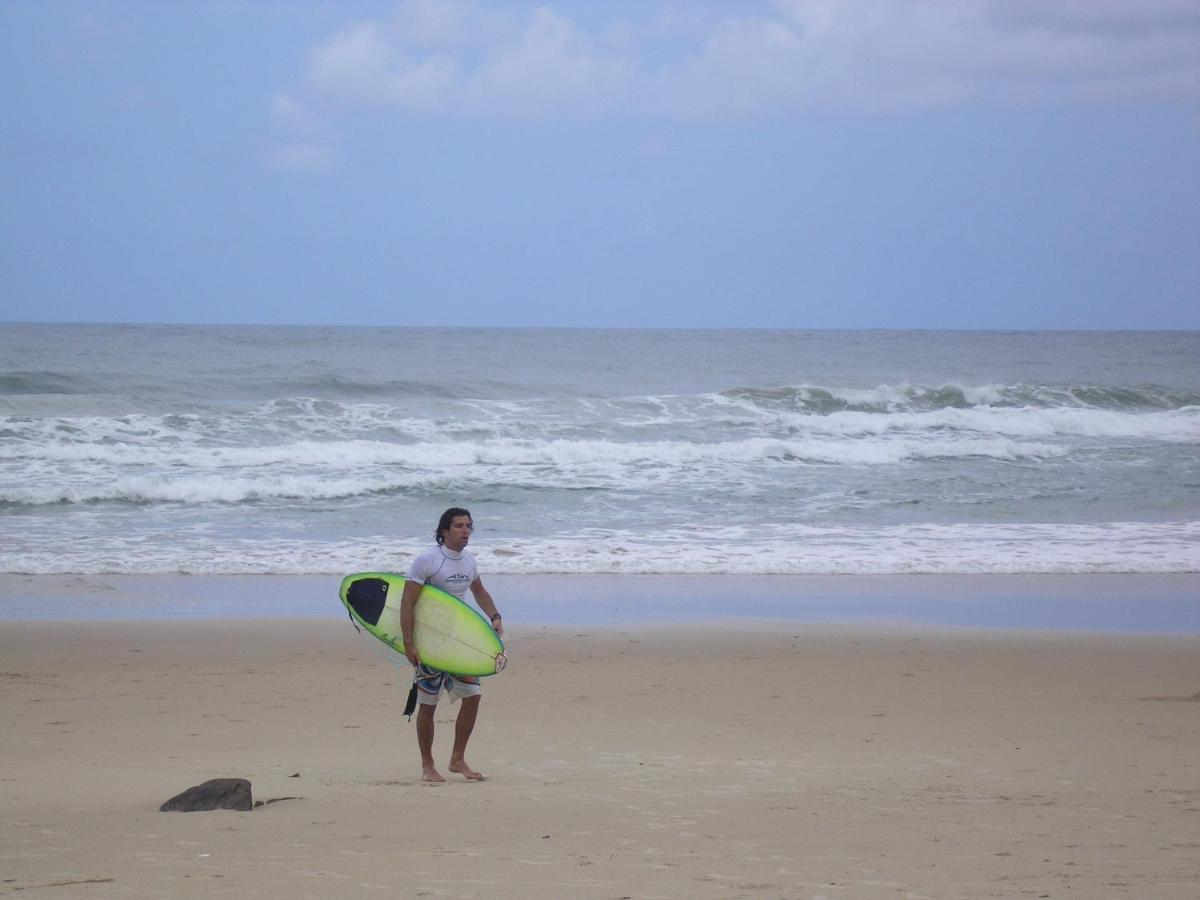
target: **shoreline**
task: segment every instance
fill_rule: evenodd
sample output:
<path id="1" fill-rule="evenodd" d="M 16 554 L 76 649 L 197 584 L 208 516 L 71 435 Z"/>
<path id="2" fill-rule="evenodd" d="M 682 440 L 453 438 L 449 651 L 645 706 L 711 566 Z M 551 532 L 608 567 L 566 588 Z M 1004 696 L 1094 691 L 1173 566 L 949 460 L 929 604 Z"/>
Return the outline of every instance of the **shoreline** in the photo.
<path id="1" fill-rule="evenodd" d="M 1200 634 L 1200 573 L 1158 574 L 998 575 L 768 575 L 747 577 L 656 575 L 485 575 L 485 581 L 509 623 L 553 627 L 641 627 L 776 622 L 941 628 L 1070 631 L 1140 634 Z M 0 622 L 95 620 L 336 619 L 345 615 L 337 595 L 341 576 L 283 575 L 4 575 L 0 575 Z"/>

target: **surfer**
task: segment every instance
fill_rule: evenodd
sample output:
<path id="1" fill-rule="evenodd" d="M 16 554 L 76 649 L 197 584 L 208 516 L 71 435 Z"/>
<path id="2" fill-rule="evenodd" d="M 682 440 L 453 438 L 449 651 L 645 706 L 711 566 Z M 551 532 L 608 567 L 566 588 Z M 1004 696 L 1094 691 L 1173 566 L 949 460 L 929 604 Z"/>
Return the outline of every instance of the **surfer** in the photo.
<path id="1" fill-rule="evenodd" d="M 432 753 L 435 725 L 435 711 L 441 691 L 445 690 L 461 700 L 461 707 L 456 721 L 454 742 L 448 770 L 475 782 L 485 777 L 470 767 L 465 760 L 466 747 L 475 726 L 481 699 L 479 678 L 440 671 L 422 663 L 414 635 L 415 607 L 423 585 L 430 584 L 463 600 L 468 589 L 479 607 L 489 618 L 497 635 L 503 636 L 502 619 L 490 594 L 481 582 L 475 558 L 465 550 L 473 530 L 473 520 L 468 509 L 453 507 L 442 513 L 435 536 L 436 545 L 416 556 L 407 570 L 401 609 L 401 625 L 406 655 L 414 667 L 414 687 L 418 706 L 416 731 L 425 782 L 438 783 L 445 781 L 435 766 Z"/>

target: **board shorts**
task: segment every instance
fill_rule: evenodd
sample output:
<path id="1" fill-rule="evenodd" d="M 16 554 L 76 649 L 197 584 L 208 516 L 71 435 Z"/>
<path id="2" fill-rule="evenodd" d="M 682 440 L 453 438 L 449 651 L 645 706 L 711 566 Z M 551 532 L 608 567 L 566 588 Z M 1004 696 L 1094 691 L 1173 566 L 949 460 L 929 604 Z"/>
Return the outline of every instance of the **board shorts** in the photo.
<path id="1" fill-rule="evenodd" d="M 481 686 L 478 679 L 472 676 L 462 676 L 440 671 L 419 662 L 414 669 L 413 683 L 417 690 L 417 700 L 420 704 L 432 706 L 437 704 L 440 694 L 443 690 L 460 699 L 481 695 Z"/>

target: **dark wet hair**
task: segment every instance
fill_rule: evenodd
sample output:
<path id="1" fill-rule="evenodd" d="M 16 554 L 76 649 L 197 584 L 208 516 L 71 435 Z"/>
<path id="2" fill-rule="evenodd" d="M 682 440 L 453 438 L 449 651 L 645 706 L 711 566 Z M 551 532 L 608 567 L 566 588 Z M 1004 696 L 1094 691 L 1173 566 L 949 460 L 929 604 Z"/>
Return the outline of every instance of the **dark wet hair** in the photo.
<path id="1" fill-rule="evenodd" d="M 440 518 L 435 536 L 436 542 L 440 547 L 444 542 L 444 531 L 448 530 L 456 517 L 464 515 L 473 521 L 470 511 L 464 508 L 453 507 L 446 510 Z"/>

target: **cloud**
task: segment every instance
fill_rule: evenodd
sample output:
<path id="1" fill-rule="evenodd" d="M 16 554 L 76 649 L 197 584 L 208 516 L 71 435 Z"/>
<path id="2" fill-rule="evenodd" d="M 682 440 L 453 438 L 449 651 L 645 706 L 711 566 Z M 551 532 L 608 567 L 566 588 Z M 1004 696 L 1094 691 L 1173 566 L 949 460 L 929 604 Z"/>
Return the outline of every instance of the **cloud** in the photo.
<path id="1" fill-rule="evenodd" d="M 491 19 L 491 28 L 466 31 L 466 4 L 450 4 L 455 14 L 432 15 L 433 0 L 404 4 L 390 23 L 361 22 L 348 26 L 313 51 L 308 72 L 308 86 L 326 102 L 388 107 L 429 114 L 514 116 L 607 108 L 624 96 L 632 72 L 625 62 L 596 51 L 571 22 L 546 7 L 535 9 L 521 28 L 506 27 L 500 19 Z"/>
<path id="2" fill-rule="evenodd" d="M 733 6 L 736 16 L 706 12 L 681 17 L 669 4 L 635 7 L 632 18 L 584 27 L 557 6 L 486 5 L 468 0 L 405 0 L 386 18 L 349 24 L 311 51 L 306 89 L 328 109 L 360 107 L 391 109 L 421 116 L 559 117 L 628 114 L 669 118 L 731 119 L 817 110 L 887 112 L 947 107 L 1200 100 L 1200 7 L 1192 0 L 958 0 L 950 4 L 915 0 L 786 0 Z"/>
<path id="3" fill-rule="evenodd" d="M 288 94 L 279 94 L 272 101 L 272 116 L 275 128 L 280 136 L 280 142 L 269 158 L 268 165 L 273 171 L 296 174 L 325 172 L 333 168 L 335 160 L 334 131 L 327 122 L 307 105 Z"/>
<path id="4" fill-rule="evenodd" d="M 1173 0 L 1149 0 L 1144 10 L 1133 10 L 1134 3 L 1012 2 L 1008 0 L 970 0 L 939 4 L 900 0 L 776 0 L 774 16 L 724 21 L 683 64 L 657 74 L 655 96 L 662 112 L 712 117 L 789 113 L 803 110 L 896 111 L 972 105 L 1000 106 L 1200 99 L 1200 23 Z"/>
<path id="5" fill-rule="evenodd" d="M 327 131 L 328 127 L 324 121 L 305 105 L 287 94 L 279 94 L 274 99 L 272 105 L 272 115 L 277 128 L 289 134 L 314 136 Z"/>
<path id="6" fill-rule="evenodd" d="M 987 15 L 996 22 L 1011 27 L 1033 27 L 1065 32 L 1122 35 L 1126 36 L 1157 32 L 1179 32 L 1194 31 L 1200 28 L 1200 7 L 1192 0 L 1056 0 L 1050 3 L 1043 0 L 1008 0 L 986 4 Z"/>
<path id="7" fill-rule="evenodd" d="M 439 54 L 416 60 L 406 59 L 377 23 L 365 22 L 349 26 L 313 52 L 309 72 L 309 84 L 320 95 L 366 105 L 394 106 L 415 110 L 431 109 L 440 104 L 457 77 L 456 64 L 451 58 Z"/>
<path id="8" fill-rule="evenodd" d="M 601 112 L 628 97 L 635 70 L 629 62 L 597 50 L 589 39 L 580 33 L 570 21 L 546 8 L 538 8 L 532 15 L 527 25 L 514 41 L 493 49 L 463 87 L 467 105 L 477 111 L 526 115 L 544 112 L 560 113 Z"/>

